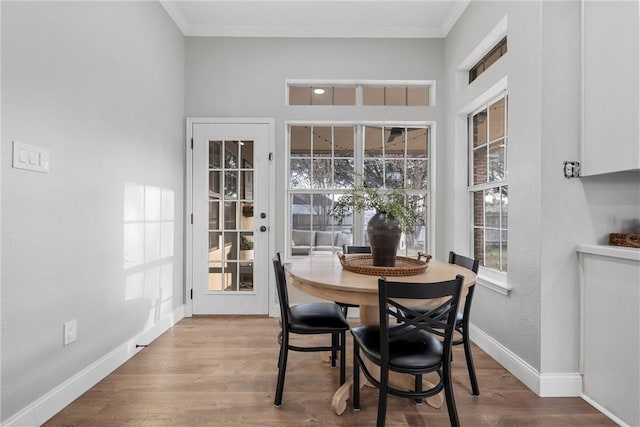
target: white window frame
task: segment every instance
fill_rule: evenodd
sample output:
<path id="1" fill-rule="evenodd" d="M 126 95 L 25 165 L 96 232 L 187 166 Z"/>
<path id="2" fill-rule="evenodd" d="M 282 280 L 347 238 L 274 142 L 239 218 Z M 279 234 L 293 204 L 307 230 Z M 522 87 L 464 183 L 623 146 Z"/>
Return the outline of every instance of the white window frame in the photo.
<path id="1" fill-rule="evenodd" d="M 468 128 L 469 116 L 481 109 L 483 105 L 489 104 L 507 93 L 508 83 L 508 79 L 506 76 L 459 111 L 458 116 L 463 127 L 457 129 L 461 132 L 459 141 L 464 143 L 464 160 L 459 159 L 460 162 L 464 161 L 464 166 L 459 169 L 464 171 L 464 180 L 467 184 L 465 188 L 466 211 L 465 224 L 469 230 L 466 234 L 466 247 L 470 254 L 473 254 L 473 199 L 469 178 L 469 134 L 470 130 Z M 478 271 L 477 284 L 492 290 L 503 295 L 509 295 L 513 289 L 508 280 L 508 273 L 499 271 L 481 266 Z M 507 158 L 509 157 L 507 147 Z M 504 185 L 509 185 L 506 181 Z"/>
<path id="2" fill-rule="evenodd" d="M 425 198 L 427 205 L 427 219 L 425 235 L 426 239 L 425 250 L 429 253 L 434 253 L 435 247 L 435 215 L 436 211 L 432 203 L 435 199 L 436 179 L 436 169 L 435 165 L 436 151 L 436 121 L 340 121 L 290 120 L 284 122 L 284 135 L 286 135 L 285 148 L 286 171 L 284 181 L 286 197 L 285 210 L 285 228 L 286 232 L 284 256 L 286 261 L 291 258 L 292 240 L 291 232 L 292 228 L 290 223 L 291 215 L 291 207 L 290 198 L 292 193 L 316 193 L 314 189 L 292 190 L 289 184 L 290 168 L 290 137 L 289 130 L 291 126 L 352 126 L 356 127 L 356 144 L 361 137 L 361 131 L 365 126 L 386 127 L 425 127 L 429 129 L 428 149 L 429 175 Z M 354 215 L 354 239 L 361 239 L 364 237 L 358 234 L 363 227 L 362 215 Z M 358 151 L 356 146 L 354 154 L 356 171 L 364 165 L 363 151 Z M 320 195 L 325 191 L 319 190 Z"/>

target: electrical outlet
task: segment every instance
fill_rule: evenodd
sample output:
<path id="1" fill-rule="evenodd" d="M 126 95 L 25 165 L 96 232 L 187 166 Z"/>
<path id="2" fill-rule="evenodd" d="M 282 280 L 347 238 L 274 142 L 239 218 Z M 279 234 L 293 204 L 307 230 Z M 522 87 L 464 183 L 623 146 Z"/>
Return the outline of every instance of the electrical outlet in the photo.
<path id="1" fill-rule="evenodd" d="M 72 320 L 64 323 L 63 330 L 63 342 L 64 346 L 68 345 L 77 340 L 77 323 L 76 318 Z"/>

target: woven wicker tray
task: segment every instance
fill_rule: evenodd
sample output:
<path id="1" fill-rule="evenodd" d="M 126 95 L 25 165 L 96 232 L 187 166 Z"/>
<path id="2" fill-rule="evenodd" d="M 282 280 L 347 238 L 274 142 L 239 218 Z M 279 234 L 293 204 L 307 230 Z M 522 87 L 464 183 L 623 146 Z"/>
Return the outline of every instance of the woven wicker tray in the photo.
<path id="1" fill-rule="evenodd" d="M 417 259 L 400 256 L 396 257 L 396 267 L 374 266 L 371 254 L 350 254 L 346 255 L 338 251 L 337 255 L 343 268 L 344 269 L 356 273 L 369 275 L 386 276 L 409 276 L 423 273 L 428 268 L 428 263 L 432 257 L 422 253 L 418 254 Z M 423 257 L 427 260 L 422 260 Z"/>

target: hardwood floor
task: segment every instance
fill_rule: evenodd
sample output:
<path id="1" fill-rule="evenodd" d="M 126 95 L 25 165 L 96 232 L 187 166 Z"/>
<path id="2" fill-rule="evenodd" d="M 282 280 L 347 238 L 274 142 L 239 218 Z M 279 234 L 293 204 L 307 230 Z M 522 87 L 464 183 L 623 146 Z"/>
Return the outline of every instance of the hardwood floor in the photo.
<path id="1" fill-rule="evenodd" d="M 350 400 L 343 416 L 336 416 L 330 409 L 332 396 L 339 384 L 339 371 L 322 362 L 318 353 L 290 352 L 282 408 L 273 407 L 277 371 L 278 345 L 275 338 L 279 328 L 277 318 L 227 316 L 186 318 L 47 422 L 45 426 L 266 426 L 375 426 L 378 390 L 366 386 L 361 393 L 362 411 L 353 412 Z M 539 398 L 475 345 L 473 350 L 481 393 L 479 397 L 472 397 L 462 347 L 458 346 L 454 351 L 453 375 L 455 396 L 461 424 L 469 427 L 484 426 L 616 426 L 611 421 L 580 398 Z M 427 405 L 418 406 L 408 400 L 389 396 L 387 426 L 433 427 L 449 425 L 446 408 L 434 409 Z M 323 337 L 303 337 L 311 341 L 321 342 Z M 351 351 L 349 351 L 347 373 L 351 373 Z"/>

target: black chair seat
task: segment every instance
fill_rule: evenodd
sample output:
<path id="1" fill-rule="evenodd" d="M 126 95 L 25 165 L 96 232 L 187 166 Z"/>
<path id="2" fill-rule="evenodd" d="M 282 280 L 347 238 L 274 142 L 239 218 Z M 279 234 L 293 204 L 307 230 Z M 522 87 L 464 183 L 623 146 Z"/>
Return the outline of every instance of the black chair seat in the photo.
<path id="1" fill-rule="evenodd" d="M 347 331 L 349 327 L 339 306 L 335 304 L 323 303 L 309 303 L 292 306 L 290 307 L 289 318 L 289 324 L 291 332 L 303 334 L 332 333 L 338 331 Z"/>
<path id="2" fill-rule="evenodd" d="M 435 368 L 441 364 L 443 355 L 443 347 L 441 342 L 434 336 L 423 331 L 417 331 L 406 338 L 389 343 L 389 367 L 393 370 L 399 371 L 410 370 L 430 370 Z M 380 328 L 376 326 L 363 326 L 352 328 L 352 334 L 363 352 L 372 360 L 379 364 L 381 363 L 380 344 Z"/>

